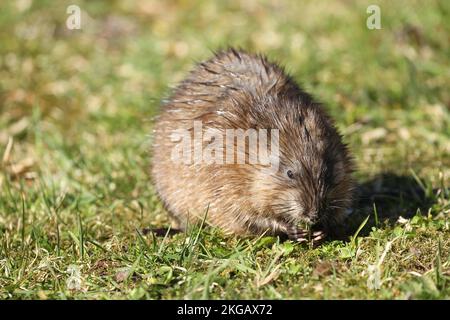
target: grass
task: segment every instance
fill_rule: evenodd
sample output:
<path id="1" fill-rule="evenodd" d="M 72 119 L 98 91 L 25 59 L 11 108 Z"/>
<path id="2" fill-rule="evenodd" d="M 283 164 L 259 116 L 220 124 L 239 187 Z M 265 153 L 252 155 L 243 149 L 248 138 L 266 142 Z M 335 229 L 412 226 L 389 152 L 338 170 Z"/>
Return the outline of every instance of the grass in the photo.
<path id="1" fill-rule="evenodd" d="M 449 193 L 450 165 L 450 47 L 450 10 L 449 1 L 380 1 L 382 30 L 368 30 L 365 23 L 369 1 L 276 1 L 215 2 L 211 1 L 132 1 L 30 1 L 2 2 L 0 10 L 0 234 L 0 299 L 162 299 L 177 298 L 276 299 L 319 298 L 382 299 L 450 299 L 450 197 Z M 358 166 L 359 196 L 349 223 L 352 236 L 348 241 L 330 241 L 315 249 L 271 237 L 241 238 L 223 236 L 217 229 L 194 226 L 185 234 L 158 236 L 145 230 L 169 226 L 167 218 L 149 180 L 152 117 L 158 112 L 159 102 L 196 62 L 210 56 L 212 50 L 229 44 L 264 53 L 282 63 L 303 86 L 326 104 L 355 155 Z M 67 5 L 76 3 L 83 9 L 82 30 L 68 30 L 65 26 Z"/>

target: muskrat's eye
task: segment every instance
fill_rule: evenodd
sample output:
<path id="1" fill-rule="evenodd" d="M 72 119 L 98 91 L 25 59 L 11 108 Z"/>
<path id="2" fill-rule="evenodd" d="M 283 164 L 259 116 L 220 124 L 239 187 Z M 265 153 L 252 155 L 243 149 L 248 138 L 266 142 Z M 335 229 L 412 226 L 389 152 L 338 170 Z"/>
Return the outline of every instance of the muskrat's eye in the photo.
<path id="1" fill-rule="evenodd" d="M 294 173 L 290 170 L 289 169 L 286 173 L 287 175 L 290 179 L 294 179 Z"/>

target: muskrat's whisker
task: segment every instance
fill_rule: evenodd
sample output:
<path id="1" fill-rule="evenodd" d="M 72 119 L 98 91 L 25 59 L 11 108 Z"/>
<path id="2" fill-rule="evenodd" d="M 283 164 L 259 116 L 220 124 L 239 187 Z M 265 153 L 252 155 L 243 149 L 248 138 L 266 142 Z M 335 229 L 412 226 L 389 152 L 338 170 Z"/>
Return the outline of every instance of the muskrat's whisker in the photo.
<path id="1" fill-rule="evenodd" d="M 339 206 L 328 206 L 329 208 L 336 209 L 345 209 L 343 207 Z"/>
<path id="2" fill-rule="evenodd" d="M 330 203 L 342 203 L 340 202 L 348 203 L 348 200 L 338 199 L 333 199 L 335 200 L 331 200 Z"/>

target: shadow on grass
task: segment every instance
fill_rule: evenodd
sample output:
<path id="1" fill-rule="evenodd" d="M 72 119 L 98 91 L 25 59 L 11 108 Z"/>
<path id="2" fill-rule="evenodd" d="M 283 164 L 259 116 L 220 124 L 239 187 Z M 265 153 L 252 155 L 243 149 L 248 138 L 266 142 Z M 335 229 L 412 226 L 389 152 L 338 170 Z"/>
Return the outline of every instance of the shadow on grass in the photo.
<path id="1" fill-rule="evenodd" d="M 390 172 L 380 174 L 369 180 L 358 185 L 352 214 L 347 219 L 345 230 L 340 238 L 346 239 L 353 234 L 365 219 L 369 216 L 369 220 L 359 235 L 367 235 L 373 226 L 386 224 L 391 225 L 395 223 L 400 216 L 404 218 L 410 218 L 416 214 L 419 210 L 424 215 L 428 210 L 436 201 L 433 190 L 428 191 L 412 176 L 398 175 Z"/>

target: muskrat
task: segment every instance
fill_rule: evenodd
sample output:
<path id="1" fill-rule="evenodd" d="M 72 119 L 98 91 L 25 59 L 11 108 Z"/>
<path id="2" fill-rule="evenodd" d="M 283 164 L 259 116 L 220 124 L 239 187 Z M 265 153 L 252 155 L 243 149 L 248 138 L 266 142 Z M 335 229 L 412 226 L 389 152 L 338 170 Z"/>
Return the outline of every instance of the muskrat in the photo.
<path id="1" fill-rule="evenodd" d="M 351 202 L 354 183 L 352 178 L 353 166 L 352 158 L 333 122 L 321 105 L 299 87 L 283 68 L 262 56 L 234 49 L 219 51 L 209 60 L 198 64 L 175 89 L 171 97 L 163 103 L 161 114 L 157 117 L 154 129 L 152 176 L 158 194 L 172 219 L 175 228 L 185 229 L 189 223 L 201 220 L 206 216 L 206 223 L 220 228 L 227 233 L 239 235 L 286 235 L 291 239 L 301 242 L 310 237 L 317 241 L 335 232 L 343 222 Z M 201 123 L 201 134 L 210 129 L 224 136 L 227 129 L 278 129 L 279 142 L 271 142 L 270 148 L 279 148 L 276 170 L 269 170 L 266 163 L 220 163 L 190 160 L 195 151 L 196 145 L 202 147 L 216 139 L 201 139 L 195 142 L 195 121 Z M 195 144 L 185 149 L 188 161 L 175 161 L 174 152 L 179 143 L 174 137 L 174 132 L 187 132 Z M 248 157 L 251 153 L 250 148 L 245 145 L 244 154 Z M 226 150 L 224 146 L 215 151 L 217 155 Z M 237 150 L 237 144 L 233 137 L 233 149 Z M 244 141 L 250 142 L 248 135 Z"/>

